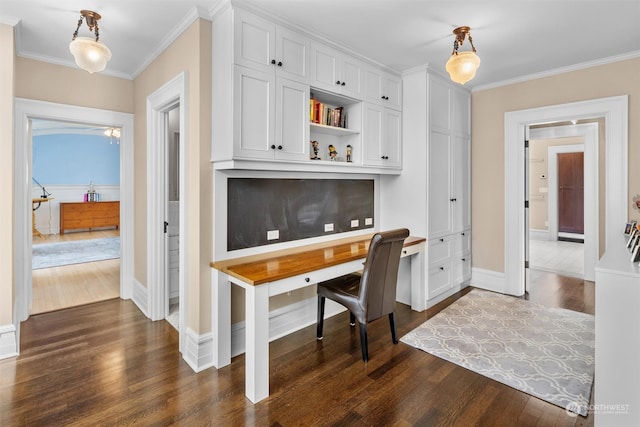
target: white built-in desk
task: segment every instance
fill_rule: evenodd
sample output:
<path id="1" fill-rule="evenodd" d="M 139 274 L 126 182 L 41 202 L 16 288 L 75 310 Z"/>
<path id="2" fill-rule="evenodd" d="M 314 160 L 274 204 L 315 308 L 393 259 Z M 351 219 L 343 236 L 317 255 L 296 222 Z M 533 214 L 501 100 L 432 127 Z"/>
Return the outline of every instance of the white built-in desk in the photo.
<path id="1" fill-rule="evenodd" d="M 255 403 L 269 396 L 269 297 L 305 287 L 346 274 L 362 270 L 372 234 L 265 253 L 257 255 L 211 262 L 210 266 L 217 270 L 212 279 L 212 312 L 214 327 L 213 363 L 218 369 L 231 363 L 231 301 L 230 282 L 245 289 L 246 318 L 245 375 L 246 396 Z M 419 311 L 426 309 L 425 268 L 425 239 L 411 236 L 405 240 L 402 257 L 411 257 L 411 293 L 412 309 Z"/>
<path id="2" fill-rule="evenodd" d="M 626 248 L 627 236 L 621 236 L 619 245 L 611 245 L 595 268 L 596 279 L 595 286 L 595 379 L 594 402 L 595 426 L 640 426 L 640 266 L 630 261 L 631 254 Z"/>

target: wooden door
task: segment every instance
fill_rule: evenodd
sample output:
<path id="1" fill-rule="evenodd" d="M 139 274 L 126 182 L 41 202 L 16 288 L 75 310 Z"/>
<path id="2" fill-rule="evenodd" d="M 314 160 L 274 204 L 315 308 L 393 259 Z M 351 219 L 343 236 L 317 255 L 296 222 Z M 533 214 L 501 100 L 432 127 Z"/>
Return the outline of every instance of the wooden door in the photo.
<path id="1" fill-rule="evenodd" d="M 561 232 L 584 234 L 584 152 L 576 152 L 574 153 L 558 153 L 558 231 Z"/>

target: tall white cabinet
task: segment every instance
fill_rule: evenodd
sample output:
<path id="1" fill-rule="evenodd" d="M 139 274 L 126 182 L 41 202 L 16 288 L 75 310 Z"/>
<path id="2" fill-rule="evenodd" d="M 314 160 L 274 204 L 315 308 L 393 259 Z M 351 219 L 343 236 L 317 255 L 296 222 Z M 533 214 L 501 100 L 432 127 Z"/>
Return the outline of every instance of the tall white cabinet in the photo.
<path id="1" fill-rule="evenodd" d="M 425 308 L 429 307 L 468 285 L 471 277 L 470 163 L 470 91 L 425 68 L 407 73 L 403 78 L 403 150 L 405 154 L 403 161 L 403 174 L 398 177 L 382 177 L 381 188 L 383 202 L 381 208 L 383 227 L 409 226 L 412 234 L 427 236 L 427 254 L 425 264 L 427 281 L 425 294 L 420 304 Z"/>

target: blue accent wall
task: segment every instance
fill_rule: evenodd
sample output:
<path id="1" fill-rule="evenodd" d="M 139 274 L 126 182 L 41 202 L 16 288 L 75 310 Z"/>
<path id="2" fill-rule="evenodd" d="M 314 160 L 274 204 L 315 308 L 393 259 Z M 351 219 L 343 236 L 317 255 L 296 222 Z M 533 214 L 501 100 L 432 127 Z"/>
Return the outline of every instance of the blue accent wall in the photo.
<path id="1" fill-rule="evenodd" d="M 33 177 L 41 183 L 48 185 L 87 185 L 91 182 L 97 185 L 120 185 L 120 145 L 106 136 L 71 134 L 50 134 L 50 135 L 33 136 Z"/>

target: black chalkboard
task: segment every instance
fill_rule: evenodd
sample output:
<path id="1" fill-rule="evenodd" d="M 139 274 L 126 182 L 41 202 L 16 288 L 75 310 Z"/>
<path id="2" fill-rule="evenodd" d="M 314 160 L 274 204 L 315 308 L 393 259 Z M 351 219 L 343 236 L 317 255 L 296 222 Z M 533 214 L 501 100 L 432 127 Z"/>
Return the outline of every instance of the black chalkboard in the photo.
<path id="1" fill-rule="evenodd" d="M 365 225 L 365 218 L 374 218 L 374 180 L 342 179 L 274 179 L 252 178 L 228 178 L 228 211 L 227 250 L 229 251 L 300 239 L 373 227 L 373 222 L 369 225 Z M 267 232 L 271 230 L 279 230 L 279 239 L 267 240 Z M 334 225 L 333 232 L 325 232 L 325 223 Z M 359 226 L 352 227 L 351 220 L 359 220 Z"/>

